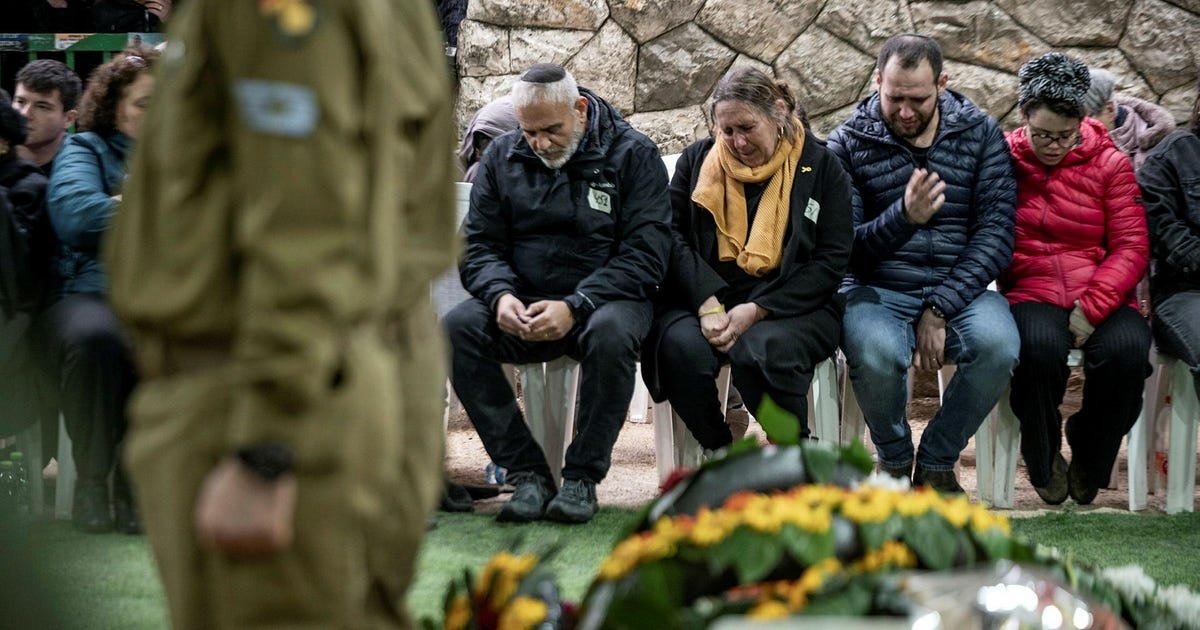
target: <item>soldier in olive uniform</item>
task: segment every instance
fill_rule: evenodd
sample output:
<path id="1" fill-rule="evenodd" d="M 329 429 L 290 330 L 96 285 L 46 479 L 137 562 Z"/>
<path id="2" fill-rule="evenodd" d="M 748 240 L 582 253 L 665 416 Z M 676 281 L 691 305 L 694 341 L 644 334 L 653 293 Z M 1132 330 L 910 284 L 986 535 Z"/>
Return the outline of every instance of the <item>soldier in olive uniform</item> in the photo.
<path id="1" fill-rule="evenodd" d="M 425 524 L 441 489 L 443 352 L 428 301 L 429 281 L 453 262 L 455 252 L 449 91 L 431 5 L 424 0 L 297 0 L 220 2 L 196 0 L 175 13 L 158 88 L 107 247 L 114 305 L 131 330 L 144 380 L 134 395 L 126 456 L 177 628 L 317 627 L 407 627 L 404 596 Z"/>

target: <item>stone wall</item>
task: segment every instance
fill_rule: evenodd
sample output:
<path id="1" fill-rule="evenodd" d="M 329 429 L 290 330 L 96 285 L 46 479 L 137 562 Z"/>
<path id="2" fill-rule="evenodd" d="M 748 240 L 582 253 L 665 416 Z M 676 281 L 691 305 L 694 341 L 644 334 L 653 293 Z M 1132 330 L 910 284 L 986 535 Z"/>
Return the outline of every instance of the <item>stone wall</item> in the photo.
<path id="1" fill-rule="evenodd" d="M 846 119 L 856 102 L 873 91 L 874 58 L 880 44 L 894 33 L 917 31 L 933 36 L 943 45 L 951 88 L 962 92 L 1009 126 L 1016 125 L 1017 69 L 1025 59 L 1049 50 L 1060 50 L 1115 73 L 1119 91 L 1163 104 L 1181 121 L 1188 117 L 1200 66 L 1200 0 L 470 0 L 458 41 L 460 88 L 457 116 L 463 127 L 477 108 L 507 91 L 517 73 L 536 62 L 563 63 L 578 79 L 620 109 L 630 122 L 671 153 L 708 134 L 704 105 L 719 77 L 735 64 L 755 64 L 789 83 L 821 136 Z"/>

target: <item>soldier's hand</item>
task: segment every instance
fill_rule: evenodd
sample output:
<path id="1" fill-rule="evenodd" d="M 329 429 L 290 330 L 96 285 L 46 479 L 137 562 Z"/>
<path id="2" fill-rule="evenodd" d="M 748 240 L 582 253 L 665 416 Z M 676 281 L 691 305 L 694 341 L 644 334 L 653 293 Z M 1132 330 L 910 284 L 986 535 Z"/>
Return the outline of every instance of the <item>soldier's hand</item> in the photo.
<path id="1" fill-rule="evenodd" d="M 525 314 L 527 308 L 521 301 L 510 293 L 506 293 L 498 299 L 496 307 L 496 322 L 501 331 L 510 335 L 525 339 L 530 331 L 528 319 Z"/>
<path id="2" fill-rule="evenodd" d="M 944 353 L 946 333 L 946 321 L 933 314 L 931 310 L 927 308 L 922 314 L 917 326 L 917 346 L 914 356 L 914 366 L 919 370 L 938 370 L 944 365 Z"/>
<path id="3" fill-rule="evenodd" d="M 210 549 L 233 556 L 246 556 L 276 553 L 290 546 L 294 536 L 294 517 L 297 489 L 295 474 L 287 473 L 268 483 L 260 478 L 234 455 L 221 461 L 207 476 L 200 491 L 195 508 L 195 524 L 199 542 Z"/>
<path id="4" fill-rule="evenodd" d="M 565 337 L 575 325 L 575 319 L 570 308 L 563 300 L 545 300 L 531 304 L 526 311 L 526 315 L 529 319 L 530 334 L 527 340 L 534 341 L 554 341 Z"/>
<path id="5" fill-rule="evenodd" d="M 924 169 L 915 169 L 906 187 L 904 199 L 904 212 L 907 219 L 912 223 L 922 225 L 928 222 L 940 209 L 945 202 L 945 194 L 946 185 L 937 173 L 928 171 Z"/>

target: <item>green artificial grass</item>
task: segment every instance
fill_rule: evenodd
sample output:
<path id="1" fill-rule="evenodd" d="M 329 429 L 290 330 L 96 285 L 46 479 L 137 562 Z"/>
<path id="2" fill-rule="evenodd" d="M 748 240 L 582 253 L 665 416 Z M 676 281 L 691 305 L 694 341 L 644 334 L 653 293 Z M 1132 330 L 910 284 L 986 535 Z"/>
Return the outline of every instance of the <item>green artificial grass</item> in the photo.
<path id="1" fill-rule="evenodd" d="M 86 535 L 75 532 L 66 522 L 40 522 L 34 548 L 45 583 L 53 586 L 54 607 L 60 618 L 75 622 L 64 626 L 97 629 L 165 628 L 167 624 L 164 598 L 145 539 L 116 534 Z M 439 513 L 437 528 L 428 533 L 408 602 L 415 618 L 440 618 L 446 586 L 467 568 L 477 572 L 492 554 L 509 548 L 520 539 L 524 549 L 540 551 L 559 543 L 563 547 L 551 564 L 566 598 L 578 602 L 610 548 L 632 525 L 637 515 L 630 511 L 606 508 L 589 524 L 575 527 L 541 522 L 524 526 L 496 523 L 491 516 Z M 1077 559 L 1107 567 L 1139 563 L 1160 584 L 1183 584 L 1200 592 L 1200 513 L 1175 515 L 1094 513 L 1067 511 L 1014 520 L 1014 532 L 1063 551 Z"/>
<path id="2" fill-rule="evenodd" d="M 1134 564 L 1142 566 L 1146 573 L 1161 585 L 1182 584 L 1200 593 L 1200 519 L 1200 513 L 1183 513 L 1169 516 L 1151 513 L 1140 514 L 1098 513 L 1063 511 L 1030 518 L 1013 519 L 1013 531 L 1041 544 L 1059 549 L 1077 560 L 1105 567 L 1114 567 Z"/>

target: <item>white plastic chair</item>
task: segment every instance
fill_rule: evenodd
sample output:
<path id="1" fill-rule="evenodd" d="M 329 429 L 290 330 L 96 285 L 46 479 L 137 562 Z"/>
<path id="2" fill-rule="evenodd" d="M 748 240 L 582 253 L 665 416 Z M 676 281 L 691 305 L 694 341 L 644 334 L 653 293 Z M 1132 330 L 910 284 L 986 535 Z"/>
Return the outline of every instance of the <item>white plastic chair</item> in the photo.
<path id="1" fill-rule="evenodd" d="M 980 501 L 991 507 L 1011 509 L 1013 505 L 1017 463 L 1020 451 L 1020 424 L 1011 407 L 1010 400 L 1011 389 L 1006 389 L 995 410 L 984 422 L 975 436 L 976 444 L 977 482 Z M 1143 409 L 1127 436 L 1127 451 L 1129 478 L 1129 511 L 1145 510 L 1147 506 L 1147 477 L 1149 434 L 1148 412 L 1153 406 L 1153 395 L 1144 396 Z M 1083 365 L 1082 350 L 1072 349 L 1068 355 L 1068 366 L 1073 368 Z M 1193 457 L 1195 434 L 1193 430 Z"/>
<path id="2" fill-rule="evenodd" d="M 565 453 L 575 435 L 576 405 L 580 367 L 578 363 L 568 357 L 562 357 L 553 361 L 539 364 L 527 364 L 518 366 L 525 406 L 524 416 L 532 434 L 544 452 L 556 486 L 561 485 L 561 472 L 565 462 Z"/>
<path id="3" fill-rule="evenodd" d="M 26 458 L 27 484 L 30 493 L 32 512 L 37 515 L 42 515 L 45 507 L 44 487 L 42 479 L 43 457 L 42 427 L 40 422 L 36 422 L 17 435 L 17 445 Z M 58 451 L 56 457 L 58 468 L 55 495 L 55 516 L 60 519 L 70 519 L 72 515 L 74 490 L 76 481 L 76 472 L 72 452 L 72 443 L 65 428 L 65 422 L 60 414 L 58 418 Z"/>
<path id="4" fill-rule="evenodd" d="M 1156 373 L 1148 382 L 1143 416 L 1146 426 L 1143 432 L 1145 460 L 1149 459 L 1150 446 L 1155 442 L 1153 433 L 1154 421 L 1162 403 L 1169 396 L 1172 401 L 1169 428 L 1169 441 L 1166 510 L 1169 514 L 1194 511 L 1197 426 L 1200 422 L 1200 407 L 1191 373 L 1183 363 L 1174 358 L 1158 352 L 1154 361 Z M 1130 455 L 1130 486 L 1134 486 L 1135 475 L 1139 477 L 1138 487 L 1143 505 L 1148 486 L 1147 472 L 1149 461 L 1143 461 L 1142 465 L 1135 466 Z"/>
<path id="5" fill-rule="evenodd" d="M 654 419 L 656 462 L 660 483 L 665 481 L 676 468 L 695 468 L 703 462 L 704 451 L 682 420 L 674 411 L 668 400 L 654 405 Z M 839 440 L 837 384 L 835 363 L 831 357 L 817 365 L 809 392 L 809 413 L 813 426 L 812 434 L 819 440 L 832 442 Z M 718 395 L 722 414 L 726 410 L 731 378 L 730 366 L 722 366 L 717 378 Z"/>

